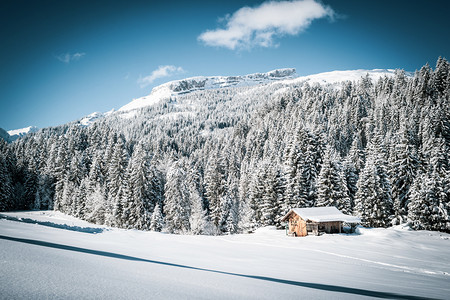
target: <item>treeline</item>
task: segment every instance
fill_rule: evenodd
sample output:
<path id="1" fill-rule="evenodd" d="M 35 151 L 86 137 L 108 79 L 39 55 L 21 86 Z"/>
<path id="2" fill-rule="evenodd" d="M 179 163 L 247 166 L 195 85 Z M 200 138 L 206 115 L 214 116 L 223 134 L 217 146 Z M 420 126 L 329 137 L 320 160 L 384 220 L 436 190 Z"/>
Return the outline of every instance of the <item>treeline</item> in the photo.
<path id="1" fill-rule="evenodd" d="M 434 70 L 427 65 L 410 77 L 400 70 L 392 77 L 384 77 L 373 83 L 368 75 L 357 82 L 346 82 L 337 87 L 306 83 L 274 84 L 259 87 L 231 88 L 196 92 L 169 99 L 163 103 L 131 113 L 115 114 L 86 127 L 74 123 L 33 133 L 11 144 L 0 142 L 0 210 L 31 209 L 55 209 L 92 222 L 124 228 L 199 234 L 221 234 L 251 231 L 260 226 L 269 225 L 281 226 L 279 219 L 292 207 L 335 206 L 346 213 L 360 216 L 365 226 L 383 227 L 408 222 L 416 229 L 450 231 L 450 169 L 448 152 L 450 148 L 450 66 L 445 59 L 439 58 Z"/>

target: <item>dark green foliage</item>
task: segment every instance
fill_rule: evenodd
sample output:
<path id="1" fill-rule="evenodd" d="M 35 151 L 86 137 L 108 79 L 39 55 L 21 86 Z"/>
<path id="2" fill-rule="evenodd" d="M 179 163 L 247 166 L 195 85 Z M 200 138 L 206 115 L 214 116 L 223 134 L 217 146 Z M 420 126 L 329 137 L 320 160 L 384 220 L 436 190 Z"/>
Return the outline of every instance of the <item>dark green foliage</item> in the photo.
<path id="1" fill-rule="evenodd" d="M 126 228 L 196 234 L 223 234 L 254 230 L 257 226 L 270 225 L 280 226 L 280 218 L 292 207 L 324 206 L 333 205 L 345 212 L 360 215 L 365 225 L 386 227 L 393 223 L 410 222 L 414 228 L 449 231 L 450 187 L 449 151 L 450 147 L 450 68 L 446 59 L 440 57 L 434 70 L 427 64 L 411 77 L 402 70 L 373 82 L 368 74 L 356 82 L 346 82 L 339 85 L 311 85 L 306 82 L 271 84 L 258 87 L 239 87 L 208 90 L 178 95 L 160 103 L 135 111 L 133 117 L 118 111 L 85 128 L 76 122 L 32 133 L 10 144 L 0 140 L 0 210 L 35 209 L 55 209 L 97 223 Z"/>

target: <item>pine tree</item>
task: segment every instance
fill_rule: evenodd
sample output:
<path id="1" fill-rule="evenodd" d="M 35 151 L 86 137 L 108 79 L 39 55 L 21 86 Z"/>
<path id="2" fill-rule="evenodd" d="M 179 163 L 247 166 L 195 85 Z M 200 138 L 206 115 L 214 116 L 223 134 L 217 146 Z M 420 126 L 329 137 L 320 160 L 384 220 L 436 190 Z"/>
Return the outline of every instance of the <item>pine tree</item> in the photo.
<path id="1" fill-rule="evenodd" d="M 369 155 L 365 166 L 360 175 L 357 186 L 358 187 L 358 191 L 356 195 L 354 211 L 361 219 L 364 224 L 371 227 L 387 227 L 390 221 L 392 210 L 391 189 L 386 170 L 386 162 L 383 157 L 381 147 L 375 143 L 371 142 L 369 146 Z"/>
<path id="2" fill-rule="evenodd" d="M 180 163 L 174 163 L 169 169 L 167 173 L 167 179 L 165 187 L 165 203 L 164 208 L 166 227 L 167 231 L 171 233 L 186 233 L 190 231 L 190 225 L 189 221 L 190 213 L 190 208 L 188 191 L 186 184 L 185 172 Z"/>
<path id="3" fill-rule="evenodd" d="M 318 178 L 317 187 L 318 190 L 316 206 L 334 206 L 345 213 L 350 213 L 351 207 L 350 199 L 348 195 L 348 192 L 340 165 L 335 154 L 329 148 L 326 153 L 324 162 L 322 166 L 321 171 Z"/>
<path id="4" fill-rule="evenodd" d="M 164 222 L 161 210 L 159 203 L 157 203 L 154 209 L 151 219 L 150 226 L 150 230 L 154 231 L 159 232 L 163 229 L 164 225 Z"/>
<path id="5" fill-rule="evenodd" d="M 66 143 L 65 139 L 62 136 L 58 141 L 58 148 L 54 170 L 55 178 L 56 178 L 54 198 L 54 210 L 63 210 L 62 201 L 68 199 L 65 196 L 63 200 L 64 189 L 65 185 L 67 188 L 67 183 L 65 183 L 67 179 L 68 159 L 67 155 L 67 151 L 65 143 Z"/>
<path id="6" fill-rule="evenodd" d="M 221 204 L 221 199 L 225 194 L 225 181 L 224 170 L 216 154 L 208 160 L 208 164 L 206 168 L 204 181 L 205 191 L 205 196 L 208 202 L 209 210 L 209 214 L 214 225 L 219 228 L 222 217 Z"/>
<path id="7" fill-rule="evenodd" d="M 431 83 L 437 93 L 443 94 L 445 90 L 447 87 L 448 78 L 450 70 L 450 67 L 448 62 L 445 58 L 439 57 L 436 64 L 436 67 L 433 73 L 432 77 L 432 81 Z"/>
<path id="8" fill-rule="evenodd" d="M 262 165 L 262 169 L 264 182 L 263 183 L 263 194 L 261 200 L 261 220 L 263 225 L 275 225 L 279 222 L 278 218 L 280 214 L 279 212 L 280 208 L 279 195 L 279 190 L 280 184 L 278 176 L 277 171 L 273 165 L 267 163 Z"/>
<path id="9" fill-rule="evenodd" d="M 107 172 L 105 180 L 106 183 L 104 187 L 105 193 L 105 211 L 107 215 L 107 220 L 109 219 L 118 226 L 122 226 L 123 225 L 128 228 L 132 228 L 131 224 L 127 223 L 130 217 L 128 212 L 123 211 L 120 219 L 116 219 L 120 214 L 119 210 L 124 209 L 129 206 L 125 203 L 132 202 L 132 187 L 129 182 L 128 177 L 131 171 L 129 162 L 128 153 L 122 138 L 118 138 L 112 149 L 111 159 L 106 166 L 107 168 Z M 100 182 L 102 181 L 101 172 L 98 172 L 98 168 L 90 170 L 93 171 L 93 180 Z M 99 174 L 98 178 L 95 174 Z"/>
<path id="10" fill-rule="evenodd" d="M 365 153 L 359 140 L 355 138 L 352 143 L 351 147 L 349 151 L 348 158 L 353 164 L 356 170 L 356 174 L 359 174 L 362 169 L 364 168 L 365 162 Z"/>
<path id="11" fill-rule="evenodd" d="M 148 229 L 150 225 L 150 221 L 153 210 L 157 200 L 154 196 L 151 183 L 153 172 L 152 172 L 148 155 L 142 144 L 138 144 L 135 149 L 130 161 L 127 178 L 129 183 L 129 188 L 131 188 L 131 198 L 126 208 L 129 212 L 128 219 L 126 220 L 133 228 L 142 229 Z"/>
<path id="12" fill-rule="evenodd" d="M 11 206 L 10 200 L 11 202 L 12 186 L 12 179 L 9 172 L 7 164 L 7 158 L 5 154 L 0 152 L 0 211 L 6 211 L 10 209 L 12 205 Z M 0 140 L 0 145 L 2 142 L 2 140 Z"/>
<path id="13" fill-rule="evenodd" d="M 409 189 L 415 177 L 417 168 L 418 160 L 413 147 L 408 142 L 405 138 L 395 148 L 395 160 L 392 165 L 390 172 L 390 176 L 392 183 L 392 199 L 394 204 L 395 218 L 395 223 L 400 223 L 406 221 L 407 209 L 409 202 Z"/>
<path id="14" fill-rule="evenodd" d="M 188 171 L 187 180 L 188 196 L 191 210 L 191 214 L 189 220 L 190 225 L 191 233 L 195 235 L 204 234 L 212 234 L 213 230 L 212 226 L 208 219 L 207 210 L 203 206 L 203 200 L 199 192 L 199 181 L 198 170 L 191 167 Z"/>
<path id="15" fill-rule="evenodd" d="M 103 189 L 100 185 L 96 185 L 92 192 L 86 196 L 86 206 L 87 210 L 85 216 L 86 220 L 92 222 L 96 224 L 105 224 L 105 217 L 106 203 L 104 195 L 105 194 Z"/>
<path id="16" fill-rule="evenodd" d="M 348 195 L 350 199 L 350 205 L 351 209 L 350 214 L 353 210 L 357 191 L 357 184 L 359 176 L 358 176 L 354 163 L 347 159 L 344 161 L 343 168 L 343 175 L 345 178 L 345 182 L 347 187 L 348 193 Z"/>
<path id="17" fill-rule="evenodd" d="M 411 189 L 411 199 L 408 208 L 408 219 L 410 220 L 412 228 L 426 230 L 433 230 L 435 226 L 436 216 L 438 204 L 438 196 L 439 192 L 438 187 L 433 177 L 426 174 L 422 174 L 417 176 Z"/>

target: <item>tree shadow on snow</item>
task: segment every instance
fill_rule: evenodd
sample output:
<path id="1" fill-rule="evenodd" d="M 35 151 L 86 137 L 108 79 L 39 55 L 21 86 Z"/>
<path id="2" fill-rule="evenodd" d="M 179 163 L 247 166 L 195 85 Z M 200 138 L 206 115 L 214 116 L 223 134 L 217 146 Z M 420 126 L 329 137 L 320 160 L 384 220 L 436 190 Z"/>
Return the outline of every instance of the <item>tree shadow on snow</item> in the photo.
<path id="1" fill-rule="evenodd" d="M 132 261 L 137 261 L 150 263 L 168 266 L 214 273 L 266 281 L 314 289 L 319 290 L 357 295 L 366 296 L 377 298 L 401 299 L 424 300 L 431 300 L 434 298 L 429 298 L 417 296 L 397 294 L 398 293 L 383 292 L 340 286 L 324 284 L 295 281 L 269 277 L 262 276 L 241 274 L 195 267 L 172 263 L 152 260 L 135 257 L 109 252 L 89 249 L 41 241 L 28 239 L 18 238 L 0 235 L 0 239 L 23 243 L 71 251 L 107 257 Z"/>
<path id="2" fill-rule="evenodd" d="M 105 230 L 102 228 L 88 227 L 72 226 L 65 224 L 59 224 L 46 221 L 39 221 L 27 218 L 23 218 L 13 217 L 5 215 L 0 214 L 0 219 L 5 219 L 11 221 L 21 222 L 25 223 L 34 224 L 61 229 L 75 231 L 79 232 L 95 234 L 97 233 L 101 233 Z"/>

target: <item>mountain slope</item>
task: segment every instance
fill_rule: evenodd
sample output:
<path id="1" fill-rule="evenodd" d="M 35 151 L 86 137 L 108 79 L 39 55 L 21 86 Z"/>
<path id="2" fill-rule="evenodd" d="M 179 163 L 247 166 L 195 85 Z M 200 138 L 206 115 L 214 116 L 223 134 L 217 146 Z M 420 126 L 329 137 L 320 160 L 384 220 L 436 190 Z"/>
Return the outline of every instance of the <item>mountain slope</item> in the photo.
<path id="1" fill-rule="evenodd" d="M 158 100 L 152 105 L 131 110 L 112 113 L 105 117 L 94 114 L 83 120 L 84 127 L 76 122 L 42 130 L 7 146 L 7 161 L 13 162 L 0 167 L 21 175 L 7 178 L 12 187 L 5 190 L 16 201 L 0 203 L 4 209 L 51 208 L 100 224 L 158 231 L 164 225 L 169 233 L 220 234 L 254 231 L 259 226 L 270 225 L 281 226 L 279 220 L 291 207 L 334 206 L 346 213 L 359 216 L 365 226 L 384 227 L 409 221 L 414 229 L 450 231 L 447 220 L 450 213 L 449 192 L 435 195 L 426 191 L 448 191 L 448 150 L 450 143 L 449 107 L 448 62 L 440 60 L 435 70 L 426 65 L 411 78 L 404 71 L 374 70 L 340 71 L 311 76 L 268 81 L 266 76 L 257 84 L 250 77 L 222 89 L 212 81 L 186 80 L 164 85 L 172 96 Z M 422 207 L 429 207 L 429 214 L 423 219 Z M 359 78 L 356 82 L 335 83 L 347 79 Z M 36 178 L 40 181 L 36 187 L 29 183 Z"/>
<path id="2" fill-rule="evenodd" d="M 295 69 L 289 68 L 275 70 L 265 73 L 258 73 L 241 76 L 213 76 L 207 77 L 201 76 L 183 79 L 169 82 L 156 87 L 152 91 L 150 95 L 136 99 L 120 108 L 119 111 L 127 111 L 155 104 L 162 100 L 175 96 L 193 92 L 195 91 L 222 88 L 235 87 L 252 86 L 260 84 L 264 84 L 285 79 L 297 77 L 296 74 Z"/>
<path id="3" fill-rule="evenodd" d="M 373 80 L 377 80 L 381 77 L 386 76 L 394 76 L 395 70 L 391 69 L 360 70 L 338 71 L 334 71 L 299 77 L 294 68 L 288 68 L 275 70 L 265 73 L 258 73 L 241 76 L 227 76 L 195 77 L 173 81 L 155 87 L 149 95 L 136 99 L 117 110 L 123 112 L 154 105 L 165 99 L 197 91 L 223 88 L 238 87 L 246 87 L 271 84 L 271 83 L 298 84 L 304 82 L 326 84 L 336 84 L 345 81 L 356 81 L 367 75 Z"/>
<path id="4" fill-rule="evenodd" d="M 7 142 L 11 141 L 10 140 L 10 136 L 7 131 L 3 130 L 5 129 L 0 128 L 0 139 L 2 139 L 6 141 Z"/>
<path id="5" fill-rule="evenodd" d="M 8 131 L 8 133 L 10 136 L 10 140 L 13 141 L 26 135 L 30 133 L 38 131 L 38 128 L 34 126 L 29 126 L 27 127 Z"/>

